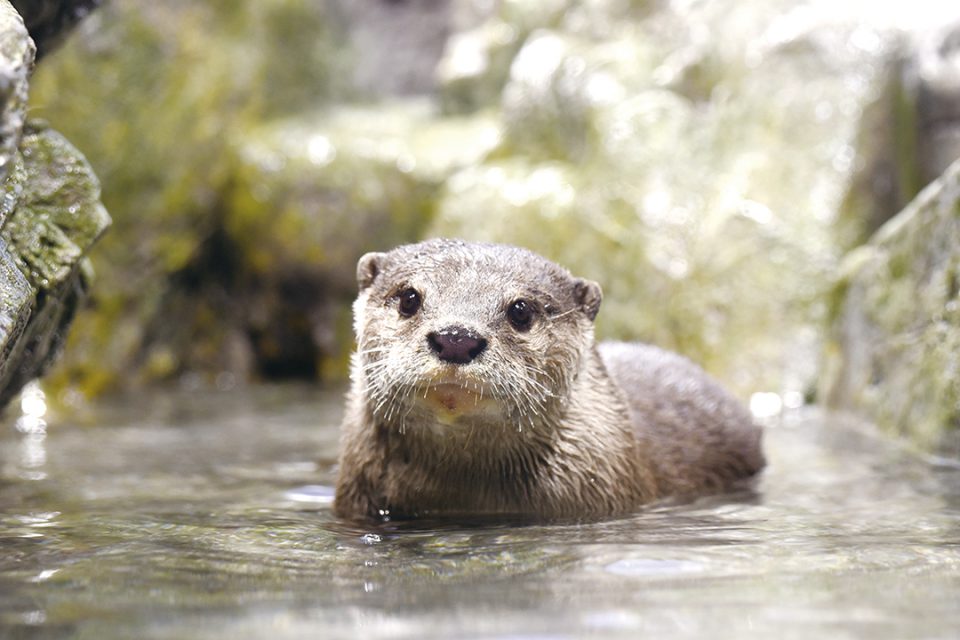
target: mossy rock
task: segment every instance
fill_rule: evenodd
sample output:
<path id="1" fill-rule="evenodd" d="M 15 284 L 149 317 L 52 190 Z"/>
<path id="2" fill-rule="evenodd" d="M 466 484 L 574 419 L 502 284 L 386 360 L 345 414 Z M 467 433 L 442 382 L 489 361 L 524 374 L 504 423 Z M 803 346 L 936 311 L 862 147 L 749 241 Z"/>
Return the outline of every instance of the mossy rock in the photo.
<path id="1" fill-rule="evenodd" d="M 926 188 L 906 209 L 883 226 L 866 246 L 853 252 L 845 262 L 834 311 L 834 328 L 826 348 L 822 393 L 829 406 L 859 412 L 887 430 L 906 437 L 925 449 L 939 449 L 960 456 L 960 163 L 954 163 L 941 178 Z"/>
<path id="2" fill-rule="evenodd" d="M 41 124 L 34 123 L 27 127 L 23 135 L 11 182 L 19 193 L 15 212 L 3 227 L 2 233 L 16 249 L 16 262 L 36 289 L 51 289 L 59 286 L 74 273 L 80 260 L 110 224 L 110 219 L 100 200 L 100 184 L 86 160 L 63 136 Z"/>
<path id="3" fill-rule="evenodd" d="M 25 383 L 43 373 L 62 345 L 69 325 L 79 303 L 84 297 L 92 273 L 85 255 L 111 222 L 100 200 L 99 183 L 83 156 L 59 134 L 39 124 L 30 124 L 24 131 L 11 176 L 7 179 L 8 194 L 14 202 L 0 232 L 0 291 L 3 301 L 0 313 L 0 405 L 4 404 Z"/>

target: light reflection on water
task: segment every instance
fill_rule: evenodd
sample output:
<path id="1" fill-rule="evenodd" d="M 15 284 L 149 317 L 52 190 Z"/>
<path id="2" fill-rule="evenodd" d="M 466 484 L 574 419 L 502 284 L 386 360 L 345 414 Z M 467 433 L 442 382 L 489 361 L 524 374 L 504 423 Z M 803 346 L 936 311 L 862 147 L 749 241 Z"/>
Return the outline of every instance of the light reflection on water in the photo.
<path id="1" fill-rule="evenodd" d="M 206 394 L 197 391 L 138 398 L 104 408 L 99 426 L 52 424 L 40 444 L 44 455 L 26 453 L 35 434 L 20 434 L 8 423 L 0 447 L 0 636 L 139 638 L 349 638 L 478 638 L 677 637 L 951 637 L 960 623 L 960 469 L 932 464 L 837 419 L 813 412 L 786 414 L 767 434 L 770 468 L 755 489 L 683 505 L 659 505 L 633 517 L 593 523 L 427 522 L 365 527 L 336 521 L 330 510 L 341 396 L 296 386 Z"/>

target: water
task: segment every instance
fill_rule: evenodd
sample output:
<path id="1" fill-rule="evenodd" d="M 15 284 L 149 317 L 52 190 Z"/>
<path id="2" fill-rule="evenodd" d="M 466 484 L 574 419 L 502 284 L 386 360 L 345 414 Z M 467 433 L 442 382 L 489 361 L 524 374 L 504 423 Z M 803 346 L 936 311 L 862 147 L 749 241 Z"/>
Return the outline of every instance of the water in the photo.
<path id="1" fill-rule="evenodd" d="M 960 632 L 960 468 L 924 459 L 837 418 L 810 411 L 788 415 L 766 435 L 771 466 L 753 491 L 649 509 L 630 518 L 583 524 L 482 523 L 360 527 L 339 522 L 329 512 L 342 396 L 298 386 L 212 393 L 180 392 L 133 399 L 97 410 L 93 424 L 50 424 L 45 433 L 19 434 L 8 411 L 0 453 L 0 638 L 464 638 L 545 640 L 586 637 L 623 638 L 956 638 Z"/>

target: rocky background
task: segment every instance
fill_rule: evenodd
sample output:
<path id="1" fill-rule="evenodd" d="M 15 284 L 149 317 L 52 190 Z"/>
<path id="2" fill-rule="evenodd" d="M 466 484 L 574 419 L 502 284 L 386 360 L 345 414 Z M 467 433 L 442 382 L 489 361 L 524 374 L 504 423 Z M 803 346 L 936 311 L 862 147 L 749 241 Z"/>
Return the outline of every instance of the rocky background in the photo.
<path id="1" fill-rule="evenodd" d="M 910 2 L 572 0 L 208 0 L 112 0 L 83 22 L 63 47 L 44 60 L 31 83 L 31 112 L 54 123 L 86 153 L 100 178 L 115 225 L 93 256 L 98 278 L 92 307 L 75 322 L 66 356 L 48 378 L 50 388 L 90 393 L 161 381 L 217 385 L 289 377 L 341 379 L 352 343 L 349 314 L 355 260 L 361 253 L 436 234 L 526 244 L 603 285 L 606 297 L 598 323 L 601 336 L 645 340 L 687 353 L 767 414 L 814 399 L 857 411 L 930 447 L 949 447 L 958 419 L 957 185 L 953 172 L 916 197 L 960 155 L 960 7 L 936 0 Z"/>

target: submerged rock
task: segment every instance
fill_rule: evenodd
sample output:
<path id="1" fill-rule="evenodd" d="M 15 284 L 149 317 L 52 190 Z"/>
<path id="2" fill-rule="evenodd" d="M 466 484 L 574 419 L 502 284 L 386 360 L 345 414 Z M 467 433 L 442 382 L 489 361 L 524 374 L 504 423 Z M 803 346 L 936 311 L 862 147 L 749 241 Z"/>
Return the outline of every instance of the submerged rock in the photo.
<path id="1" fill-rule="evenodd" d="M 833 329 L 827 347 L 821 393 L 830 406 L 859 412 L 891 432 L 906 436 L 927 449 L 945 448 L 954 456 L 960 455 L 960 162 L 955 162 L 941 178 L 926 188 L 906 209 L 884 225 L 866 245 L 854 251 L 843 263 L 843 277 L 836 294 Z"/>

